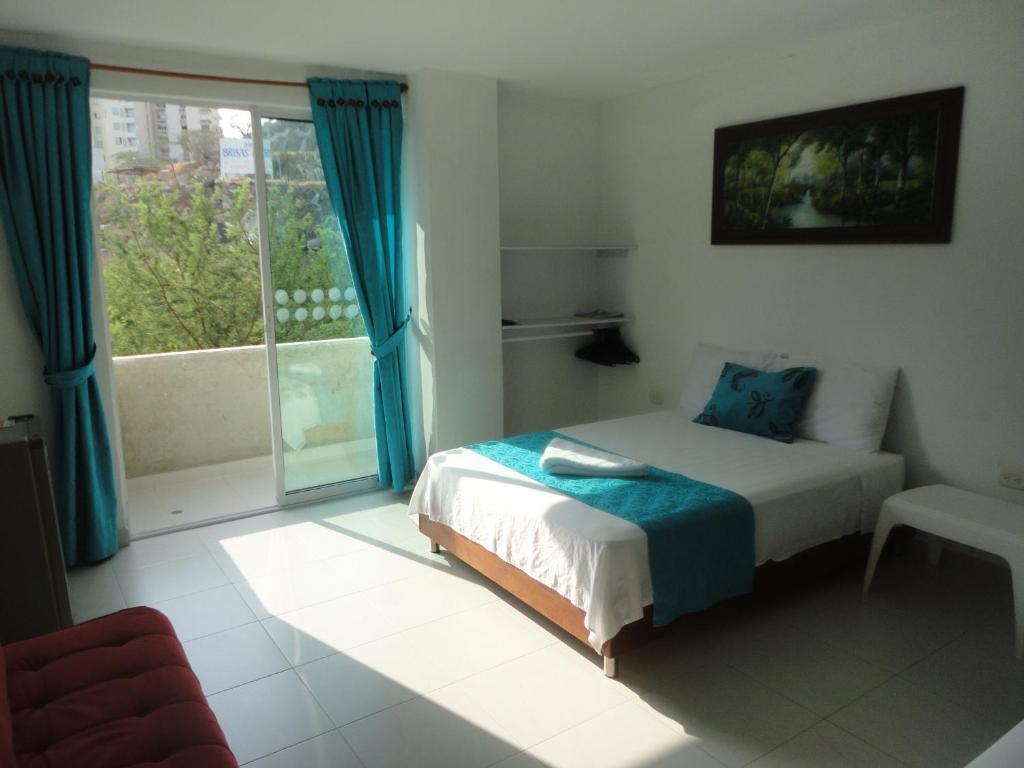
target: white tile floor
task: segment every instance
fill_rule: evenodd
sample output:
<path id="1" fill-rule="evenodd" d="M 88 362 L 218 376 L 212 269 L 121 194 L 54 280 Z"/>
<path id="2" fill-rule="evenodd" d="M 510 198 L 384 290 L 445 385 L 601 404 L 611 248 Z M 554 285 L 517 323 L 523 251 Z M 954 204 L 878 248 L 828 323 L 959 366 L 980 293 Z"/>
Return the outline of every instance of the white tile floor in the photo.
<path id="1" fill-rule="evenodd" d="M 267 455 L 247 459 L 136 477 L 127 479 L 128 515 L 134 537 L 234 516 L 247 512 L 277 508 L 273 458 Z M 371 438 L 305 448 L 301 451 L 285 451 L 285 490 L 302 489 L 376 474 L 376 442 Z"/>
<path id="2" fill-rule="evenodd" d="M 307 488 L 336 482 L 340 479 L 348 479 L 376 475 L 377 467 L 376 441 L 373 437 L 306 447 L 299 451 L 286 450 L 284 454 L 286 490 Z"/>
<path id="3" fill-rule="evenodd" d="M 204 522 L 253 510 L 272 508 L 276 506 L 273 462 L 271 455 L 131 478 L 127 482 L 127 510 L 133 535 L 137 536 L 167 529 Z"/>
<path id="4" fill-rule="evenodd" d="M 70 576 L 76 621 L 135 604 L 152 604 L 170 616 L 239 762 L 262 768 L 376 768 L 380 766 L 609 766 L 798 766 L 962 766 L 1024 716 L 1024 667 L 1012 655 L 1012 611 L 1007 571 L 952 552 L 934 569 L 916 552 L 883 560 L 871 595 L 861 597 L 858 573 L 768 604 L 723 614 L 623 658 L 618 681 L 604 679 L 596 656 L 446 555 L 431 556 L 397 495 L 380 493 L 141 540 L 102 565 L 77 569 Z"/>

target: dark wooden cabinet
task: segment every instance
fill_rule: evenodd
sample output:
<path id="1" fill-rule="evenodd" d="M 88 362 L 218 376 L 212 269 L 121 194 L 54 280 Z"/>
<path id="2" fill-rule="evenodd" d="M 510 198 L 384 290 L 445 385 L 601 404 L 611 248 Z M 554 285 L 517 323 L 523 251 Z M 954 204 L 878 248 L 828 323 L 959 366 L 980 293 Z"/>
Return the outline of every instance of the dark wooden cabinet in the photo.
<path id="1" fill-rule="evenodd" d="M 8 643 L 72 625 L 69 595 L 45 445 L 39 433 L 39 424 L 36 418 L 27 418 L 9 426 L 0 427 L 0 643 Z"/>

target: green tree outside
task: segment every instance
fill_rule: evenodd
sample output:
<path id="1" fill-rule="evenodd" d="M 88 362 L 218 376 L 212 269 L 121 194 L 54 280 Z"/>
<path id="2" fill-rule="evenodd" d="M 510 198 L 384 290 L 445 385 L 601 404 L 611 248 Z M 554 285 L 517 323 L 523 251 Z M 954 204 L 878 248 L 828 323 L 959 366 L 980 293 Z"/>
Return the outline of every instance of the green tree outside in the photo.
<path id="1" fill-rule="evenodd" d="M 115 174 L 96 185 L 97 220 L 114 355 L 128 355 L 261 344 L 264 339 L 258 232 L 254 196 L 249 179 L 229 180 L 203 177 L 215 174 L 192 173 L 190 183 L 180 184 L 176 172 L 148 172 L 134 178 Z M 275 304 L 275 336 L 278 342 L 305 341 L 366 335 L 361 315 L 332 317 L 353 302 L 330 299 L 331 287 L 344 292 L 351 284 L 342 238 L 332 212 L 326 206 L 321 182 L 268 181 L 268 206 L 273 288 L 288 293 L 288 304 Z M 282 323 L 276 316 L 278 309 L 288 309 L 289 319 Z M 302 305 L 294 302 L 297 289 L 308 294 Z M 209 165 L 204 152 L 196 161 Z"/>

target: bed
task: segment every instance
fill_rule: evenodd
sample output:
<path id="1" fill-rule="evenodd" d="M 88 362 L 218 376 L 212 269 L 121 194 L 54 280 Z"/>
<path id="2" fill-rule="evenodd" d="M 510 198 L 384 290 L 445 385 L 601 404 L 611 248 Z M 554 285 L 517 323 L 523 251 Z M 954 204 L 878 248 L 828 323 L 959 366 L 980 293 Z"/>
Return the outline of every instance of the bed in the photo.
<path id="1" fill-rule="evenodd" d="M 428 461 L 413 494 L 409 508 L 434 549 L 442 546 L 603 655 L 606 675 L 615 676 L 617 655 L 650 636 L 652 593 L 647 536 L 637 525 L 563 495 L 468 448 L 435 453 Z M 900 455 L 849 450 L 802 438 L 788 444 L 692 422 L 693 413 L 680 409 L 562 428 L 558 433 L 742 495 L 752 505 L 754 521 L 754 567 L 824 552 L 831 559 L 828 549 L 872 530 L 883 499 L 903 488 L 905 463 Z"/>

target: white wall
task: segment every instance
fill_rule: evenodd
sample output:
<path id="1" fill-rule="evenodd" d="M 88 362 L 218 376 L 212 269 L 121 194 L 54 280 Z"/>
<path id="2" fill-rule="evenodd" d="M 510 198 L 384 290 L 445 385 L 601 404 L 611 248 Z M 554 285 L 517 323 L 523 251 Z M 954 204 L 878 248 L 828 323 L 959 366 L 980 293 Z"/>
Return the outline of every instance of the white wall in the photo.
<path id="1" fill-rule="evenodd" d="M 594 244 L 598 241 L 599 105 L 500 87 L 498 100 L 501 225 L 502 245 L 569 245 Z M 598 373 L 595 365 L 575 359 L 574 351 L 590 342 L 585 338 L 504 344 L 504 415 L 506 435 L 596 420 L 598 413 Z M 514 319 L 564 316 L 594 308 L 603 302 L 599 262 L 593 254 L 543 251 L 529 254 L 506 252 L 502 257 L 502 317 Z"/>
<path id="2" fill-rule="evenodd" d="M 421 117 L 423 102 L 419 89 L 410 89 L 406 97 L 406 107 L 404 111 L 402 211 L 403 215 L 403 242 L 407 295 L 413 313 L 406 336 L 405 347 L 411 446 L 415 471 L 422 469 L 427 456 L 435 450 L 436 400 L 434 386 L 433 302 L 432 287 L 429 279 L 430 213 L 426 158 L 424 149 L 427 140 L 426 129 Z"/>
<path id="3" fill-rule="evenodd" d="M 676 402 L 692 346 L 699 340 L 899 365 L 902 370 L 886 447 L 907 454 L 910 484 L 942 480 L 1024 502 L 1024 494 L 996 487 L 998 465 L 1024 467 L 1024 408 L 1020 395 L 1024 374 L 1024 258 L 1024 217 L 1020 213 L 1024 174 L 1024 45 L 1024 20 L 1020 3 L 976 3 L 972 10 L 820 42 L 786 57 L 741 63 L 679 83 L 605 103 L 602 115 L 602 221 L 609 239 L 632 239 L 640 245 L 620 275 L 623 299 L 638 318 L 630 333 L 643 363 L 634 370 L 602 373 L 600 400 L 605 417 L 645 410 L 653 388 Z M 792 246 L 709 246 L 713 130 L 720 126 L 960 84 L 967 87 L 951 245 Z"/>
<path id="4" fill-rule="evenodd" d="M 501 218 L 501 241 L 503 245 L 561 245 L 592 244 L 597 236 L 600 106 L 595 103 L 553 97 L 501 86 L 498 99 Z"/>
<path id="5" fill-rule="evenodd" d="M 415 456 L 502 435 L 502 368 L 500 332 L 497 82 L 490 78 L 427 70 L 411 75 L 406 146 L 416 155 L 408 161 L 406 226 L 410 276 L 416 280 L 409 290 L 415 326 L 407 344 L 411 369 L 421 377 L 419 397 L 423 410 L 413 436 Z"/>

